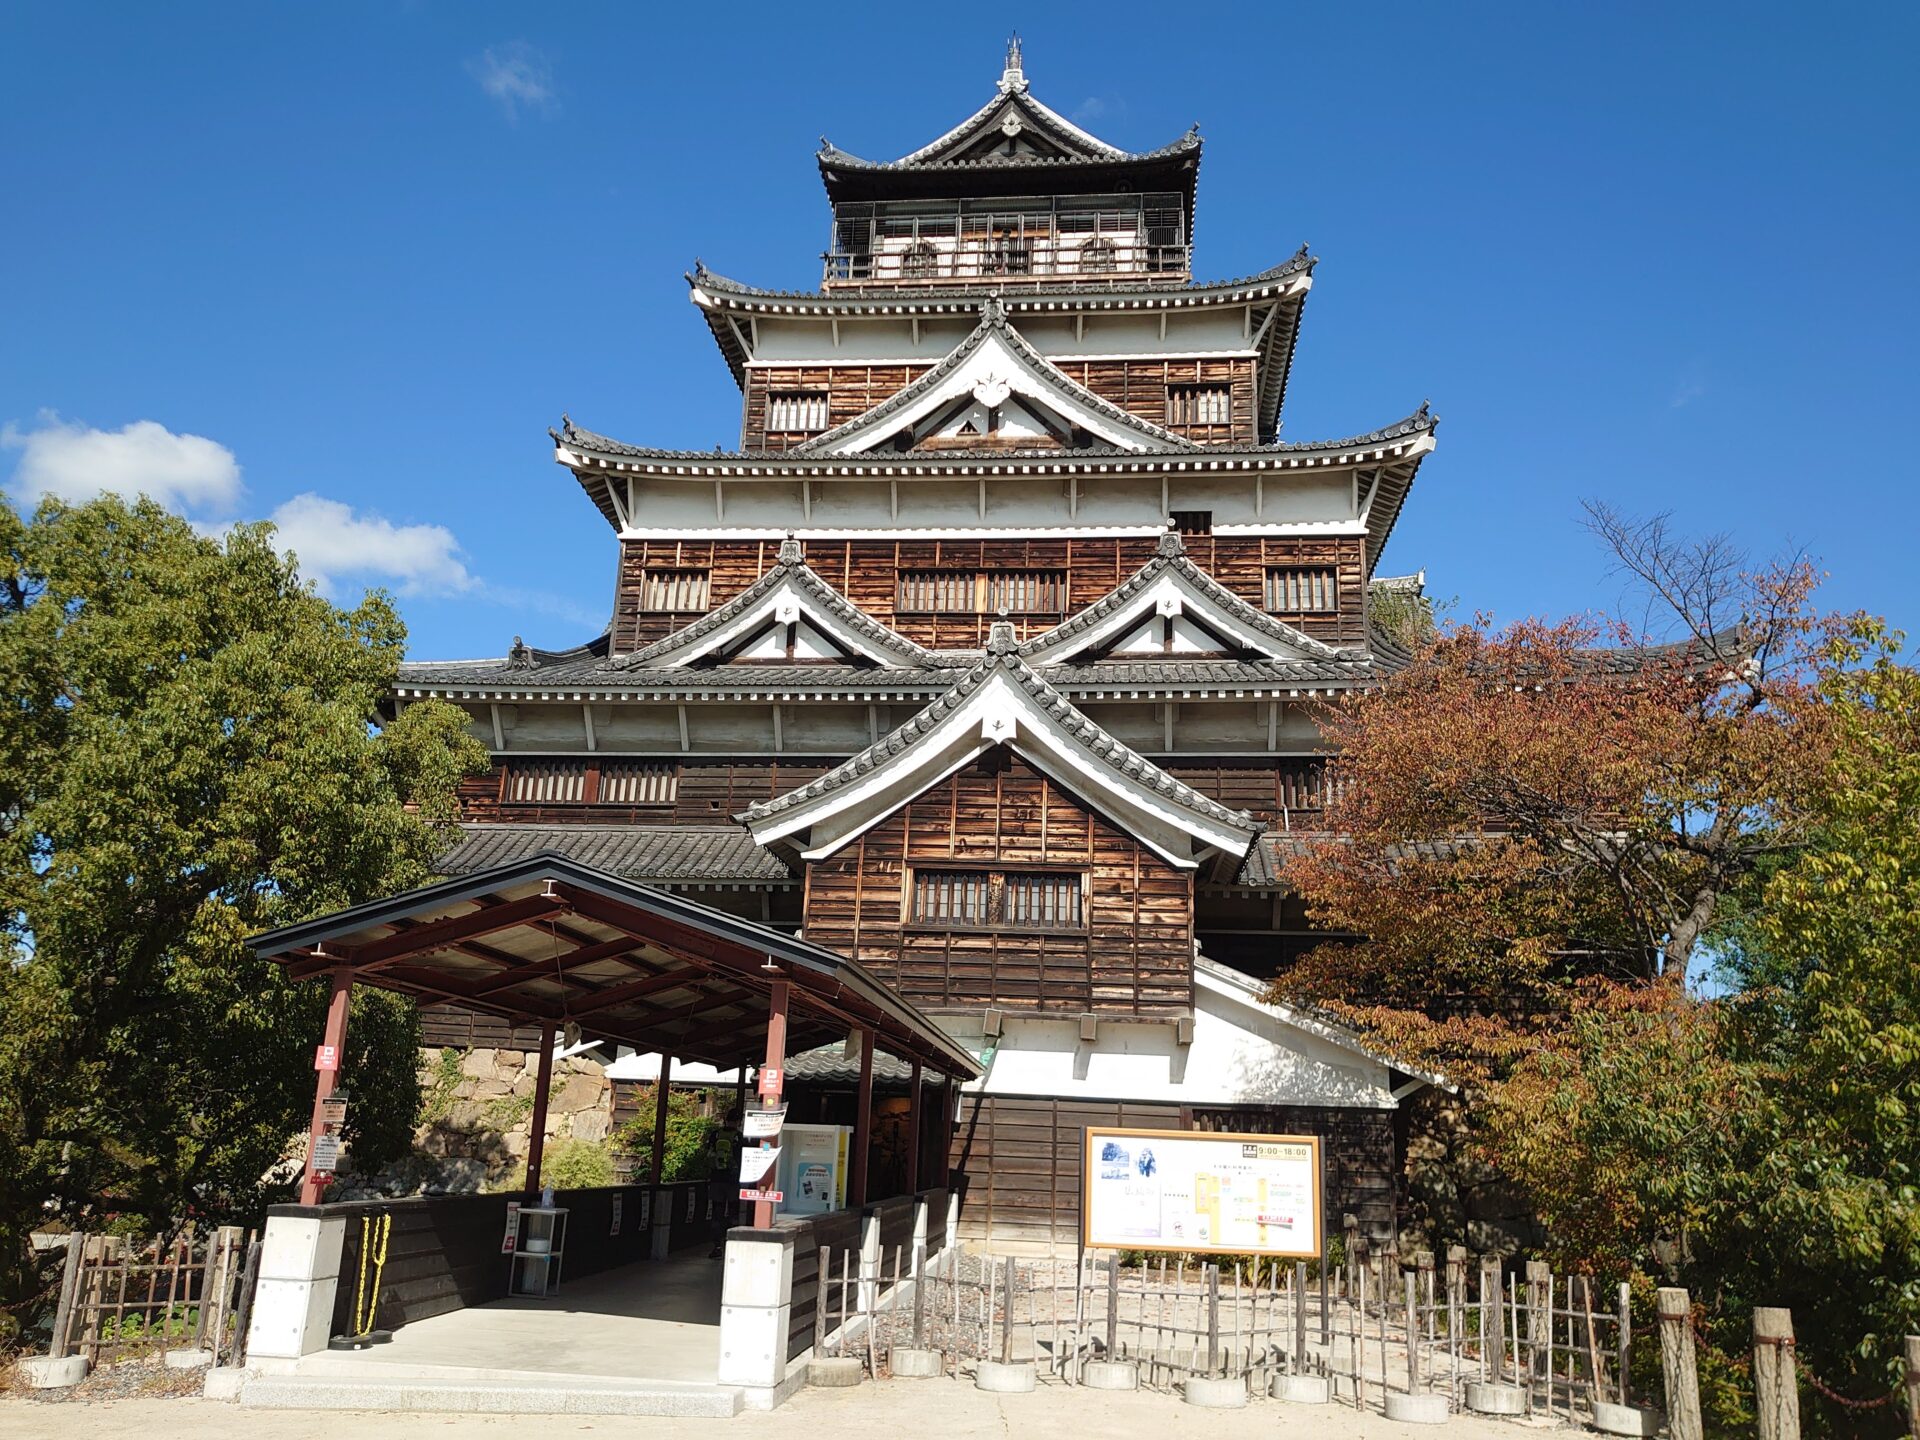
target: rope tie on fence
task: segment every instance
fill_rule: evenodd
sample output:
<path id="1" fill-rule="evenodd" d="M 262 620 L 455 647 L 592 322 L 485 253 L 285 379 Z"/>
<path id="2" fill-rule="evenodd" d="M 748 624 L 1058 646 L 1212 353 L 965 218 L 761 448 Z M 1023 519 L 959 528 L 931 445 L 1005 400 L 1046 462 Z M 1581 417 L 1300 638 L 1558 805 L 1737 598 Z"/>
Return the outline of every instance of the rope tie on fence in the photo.
<path id="1" fill-rule="evenodd" d="M 1856 1411 L 1871 1411 L 1886 1407 L 1902 1397 L 1899 1392 L 1890 1392 L 1871 1400 L 1860 1400 L 1842 1394 L 1821 1380 L 1798 1355 L 1796 1340 L 1792 1337 L 1754 1336 L 1751 1343 L 1795 1352 L 1796 1374 L 1825 1399 L 1846 1409 Z M 1699 1344 L 1716 1353 L 1724 1355 L 1732 1368 L 1744 1372 L 1751 1371 L 1751 1358 L 1744 1354 L 1726 1354 L 1690 1314 L 1686 1318 L 1692 1333 Z M 1678 1320 L 1683 1317 L 1660 1311 L 1661 1318 Z M 1909 1372 L 1908 1380 L 1920 1380 L 1920 1372 Z"/>

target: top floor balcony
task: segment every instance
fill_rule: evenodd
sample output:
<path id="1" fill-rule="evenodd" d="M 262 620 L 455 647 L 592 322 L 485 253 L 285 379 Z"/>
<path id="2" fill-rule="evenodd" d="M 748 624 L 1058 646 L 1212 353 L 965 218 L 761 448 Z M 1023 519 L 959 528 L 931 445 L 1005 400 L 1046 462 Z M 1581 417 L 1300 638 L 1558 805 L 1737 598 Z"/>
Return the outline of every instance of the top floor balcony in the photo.
<path id="1" fill-rule="evenodd" d="M 1074 283 L 1124 288 L 1147 284 L 1185 284 L 1190 278 L 1190 252 L 1181 197 L 1177 194 L 1115 195 L 928 201 L 843 203 L 836 208 L 832 248 L 825 255 L 824 285 L 831 289 L 904 289 L 975 285 L 985 282 L 1008 286 Z"/>

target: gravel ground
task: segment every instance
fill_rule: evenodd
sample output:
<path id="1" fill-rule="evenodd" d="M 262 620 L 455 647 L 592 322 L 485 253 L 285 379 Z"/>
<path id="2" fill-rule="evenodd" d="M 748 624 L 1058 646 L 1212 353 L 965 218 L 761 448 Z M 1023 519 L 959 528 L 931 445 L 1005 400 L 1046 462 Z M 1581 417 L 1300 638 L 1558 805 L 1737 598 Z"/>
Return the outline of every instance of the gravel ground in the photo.
<path id="1" fill-rule="evenodd" d="M 41 1404 L 191 1397 L 200 1395 L 207 1374 L 204 1368 L 188 1370 L 168 1369 L 158 1357 L 128 1360 L 96 1368 L 80 1385 L 62 1389 L 40 1390 L 27 1388 L 11 1366 L 4 1372 L 2 1389 L 24 1401 Z"/>

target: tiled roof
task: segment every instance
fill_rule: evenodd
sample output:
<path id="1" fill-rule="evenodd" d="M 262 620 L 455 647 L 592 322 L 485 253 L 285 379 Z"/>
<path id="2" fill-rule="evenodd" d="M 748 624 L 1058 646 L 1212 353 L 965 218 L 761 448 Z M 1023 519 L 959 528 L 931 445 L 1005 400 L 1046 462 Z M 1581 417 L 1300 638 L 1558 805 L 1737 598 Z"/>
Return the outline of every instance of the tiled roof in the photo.
<path id="1" fill-rule="evenodd" d="M 857 1061 L 846 1059 L 843 1045 L 836 1044 L 821 1047 L 787 1058 L 785 1079 L 825 1086 L 853 1086 L 858 1084 L 860 1067 Z M 871 1065 L 871 1074 L 875 1083 L 905 1089 L 911 1081 L 911 1064 L 875 1047 Z M 923 1070 L 922 1086 L 933 1086 L 939 1077 Z"/>
<path id="2" fill-rule="evenodd" d="M 629 880 L 667 882 L 791 883 L 794 877 L 785 865 L 736 826 L 626 826 L 499 824 L 465 824 L 458 841 L 440 858 L 437 869 L 448 876 L 473 873 L 545 852 L 557 852 L 576 862 Z"/>
<path id="3" fill-rule="evenodd" d="M 1161 304 L 1231 295 L 1311 272 L 1318 263 L 1304 244 L 1298 252 L 1279 264 L 1245 277 L 1167 286 L 1141 286 L 1134 280 L 1054 282 L 1018 290 L 1019 277 L 999 277 L 991 282 L 917 289 L 864 287 L 858 293 L 812 290 L 785 290 L 755 287 L 714 272 L 696 259 L 695 270 L 685 276 L 689 284 L 715 296 L 790 301 L 831 308 L 857 310 L 892 302 L 908 301 L 951 308 L 997 295 L 1010 310 L 1058 311 L 1061 298 L 1096 298 Z"/>
<path id="4" fill-rule="evenodd" d="M 740 818 L 753 825 L 854 783 L 909 749 L 961 705 L 994 675 L 1005 675 L 1035 701 L 1038 707 L 1091 755 L 1118 775 L 1210 820 L 1253 833 L 1265 827 L 1244 810 L 1234 810 L 1194 790 L 1111 735 L 1084 714 L 1017 654 L 1010 624 L 996 623 L 988 654 L 949 691 L 882 739 L 822 776 L 777 798 L 752 805 Z"/>
<path id="5" fill-rule="evenodd" d="M 789 583 L 821 607 L 823 611 L 904 667 L 936 668 L 952 662 L 901 635 L 860 610 L 805 564 L 800 543 L 790 537 L 781 545 L 775 565 L 739 595 L 675 633 L 612 662 L 614 668 L 624 670 L 642 669 L 656 665 L 664 658 L 681 652 L 751 611 L 772 592 Z"/>
<path id="6" fill-rule="evenodd" d="M 1263 456 L 1365 450 L 1435 431 L 1439 421 L 1425 402 L 1418 410 L 1391 425 L 1343 439 L 1312 441 L 1279 441 L 1247 446 L 1217 446 L 1138 450 L 1106 445 L 1067 450 L 943 449 L 933 452 L 894 452 L 855 456 L 824 456 L 804 450 L 770 451 L 677 450 L 634 446 L 585 429 L 563 418 L 564 429 L 548 432 L 557 445 L 568 445 L 611 457 L 672 461 L 785 465 L 802 474 L 827 461 L 840 466 L 865 463 L 898 467 L 922 464 L 936 468 L 969 461 L 988 462 L 1029 459 L 1071 464 L 1083 460 L 1119 459 L 1149 464 L 1159 459 L 1186 459 L 1198 454 L 1208 460 L 1258 459 Z"/>

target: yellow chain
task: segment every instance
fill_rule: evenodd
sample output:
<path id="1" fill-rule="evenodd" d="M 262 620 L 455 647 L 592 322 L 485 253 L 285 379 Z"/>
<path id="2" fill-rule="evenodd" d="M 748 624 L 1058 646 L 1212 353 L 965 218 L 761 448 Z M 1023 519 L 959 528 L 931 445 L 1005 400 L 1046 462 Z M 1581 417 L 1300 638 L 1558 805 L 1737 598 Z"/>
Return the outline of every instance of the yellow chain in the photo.
<path id="1" fill-rule="evenodd" d="M 365 1286 L 367 1256 L 369 1243 L 368 1227 L 371 1222 L 376 1238 L 372 1243 L 374 1247 L 374 1273 L 372 1293 L 362 1319 L 360 1308 L 360 1296 L 356 1296 L 355 1313 L 356 1333 L 368 1334 L 374 1329 L 381 1281 L 387 1256 L 392 1222 L 391 1212 L 385 1212 L 374 1223 L 363 1217 L 362 1261 L 360 1282 L 363 1290 Z"/>

